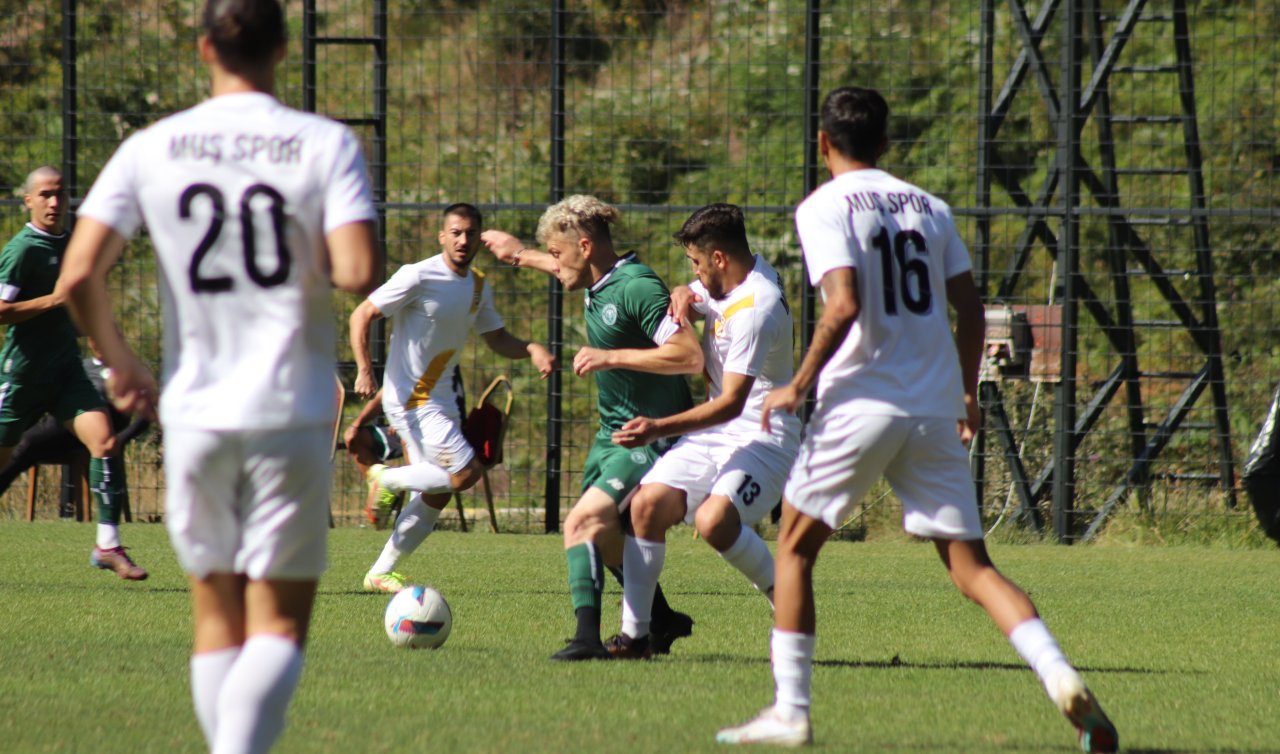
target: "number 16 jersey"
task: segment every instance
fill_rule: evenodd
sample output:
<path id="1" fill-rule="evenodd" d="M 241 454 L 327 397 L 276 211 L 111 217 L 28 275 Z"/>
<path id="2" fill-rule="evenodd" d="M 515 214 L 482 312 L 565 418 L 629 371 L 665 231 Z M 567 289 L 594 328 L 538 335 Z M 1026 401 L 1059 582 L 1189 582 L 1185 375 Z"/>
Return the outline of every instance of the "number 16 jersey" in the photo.
<path id="1" fill-rule="evenodd" d="M 165 325 L 160 420 L 167 427 L 215 430 L 266 430 L 328 425 L 333 421 L 335 334 L 326 234 L 345 224 L 375 219 L 364 161 L 356 137 L 344 126 L 324 118 L 290 109 L 263 92 L 220 95 L 158 122 L 126 140 L 104 168 L 78 212 L 106 224 L 128 239 L 145 221 L 159 261 L 160 295 Z"/>
<path id="2" fill-rule="evenodd" d="M 816 411 L 881 415 L 963 418 L 965 414 L 959 359 L 947 312 L 946 280 L 972 269 L 968 253 L 956 230 L 950 208 L 942 200 L 877 168 L 843 172 L 814 191 L 796 210 L 796 226 L 812 284 L 817 287 L 825 274 L 839 268 L 856 268 L 860 310 L 850 330 L 819 376 Z"/>

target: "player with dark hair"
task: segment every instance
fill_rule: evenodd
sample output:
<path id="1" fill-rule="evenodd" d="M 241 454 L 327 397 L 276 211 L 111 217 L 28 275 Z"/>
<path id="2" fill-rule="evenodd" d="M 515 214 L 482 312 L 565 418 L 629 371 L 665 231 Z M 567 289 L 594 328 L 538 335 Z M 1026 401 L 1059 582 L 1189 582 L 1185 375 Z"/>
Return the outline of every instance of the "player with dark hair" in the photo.
<path id="1" fill-rule="evenodd" d="M 577 624 L 574 638 L 551 659 L 572 661 L 610 658 L 600 632 L 604 564 L 622 581 L 622 525 L 619 508 L 647 471 L 672 442 L 663 440 L 631 450 L 615 443 L 612 435 L 634 416 L 668 416 L 692 407 L 692 395 L 684 376 L 702 370 L 701 350 L 690 328 L 668 318 L 669 294 L 659 277 L 632 254 L 617 255 L 609 227 L 621 219 L 617 209 L 592 196 L 574 195 L 548 208 L 540 219 L 536 234 L 545 251 L 526 248 L 518 238 L 499 230 L 487 230 L 481 238 L 499 260 L 514 266 L 538 269 L 557 278 L 569 290 L 585 290 L 584 315 L 589 346 L 579 349 L 572 363 L 576 376 L 595 375 L 600 426 L 584 467 L 581 495 L 563 522 L 569 585 Z M 671 609 L 657 588 L 653 603 L 652 651 L 667 653 L 673 640 L 692 633 L 692 618 Z"/>
<path id="2" fill-rule="evenodd" d="M 147 571 L 134 563 L 120 542 L 119 521 L 129 504 L 125 468 L 103 399 L 92 385 L 82 365 L 77 331 L 64 307 L 65 294 L 54 289 L 70 235 L 63 229 L 67 200 L 60 170 L 49 165 L 32 170 L 23 184 L 24 203 L 31 220 L 0 252 L 0 324 L 8 325 L 0 355 L 0 466 L 7 464 L 24 433 L 47 413 L 89 450 L 89 485 L 98 502 L 96 544 L 90 555 L 90 565 L 112 571 L 125 580 L 146 580 Z"/>
<path id="3" fill-rule="evenodd" d="M 286 53 L 284 15 L 277 0 L 211 0 L 205 5 L 199 53 L 211 72 L 211 98 L 154 124 L 125 140 L 103 169 L 80 209 L 58 290 L 68 292 L 72 314 L 101 349 L 118 409 L 161 418 L 164 431 L 166 499 L 165 519 L 179 562 L 190 577 L 195 636 L 190 668 L 195 713 L 212 752 L 267 752 L 284 729 L 286 712 L 300 677 L 317 582 L 326 565 L 336 337 L 332 321 L 332 287 L 363 294 L 372 289 L 381 265 L 373 224 L 376 216 L 359 141 L 348 128 L 327 119 L 287 108 L 273 96 L 276 66 Z M 158 258 L 165 330 L 163 391 L 158 400 L 155 379 L 116 330 L 106 278 L 127 241 L 145 223 Z"/>
<path id="4" fill-rule="evenodd" d="M 776 411 L 767 431 L 761 430 L 761 409 L 768 390 L 788 383 L 793 371 L 793 323 L 776 270 L 749 248 L 742 209 L 730 204 L 711 204 L 694 212 L 675 235 L 688 257 L 697 281 L 672 291 L 672 315 L 678 322 L 689 315 L 705 320 L 701 343 L 709 400 L 683 412 L 663 418 L 635 417 L 613 433 L 613 440 L 624 447 L 642 446 L 664 437 L 684 436 L 648 470 L 629 506 L 634 536 L 626 536 L 624 547 L 624 591 L 621 633 L 605 645 L 616 658 L 647 658 L 651 653 L 649 633 L 651 596 L 665 561 L 666 531 L 682 521 L 693 524 L 701 537 L 769 599 L 774 589 L 774 560 L 767 546 L 752 526 L 776 506 L 800 442 L 800 423 L 794 415 Z"/>
<path id="5" fill-rule="evenodd" d="M 817 382 L 817 402 L 785 493 L 776 564 L 775 625 L 771 643 L 776 702 L 751 722 L 719 732 L 719 742 L 800 745 L 812 741 L 809 712 L 816 623 L 812 571 L 823 544 L 873 484 L 883 476 L 903 504 L 905 530 L 931 540 L 958 590 L 983 608 L 1037 674 L 1050 698 L 1077 729 L 1084 752 L 1115 752 L 1118 733 L 1038 615 L 1027 594 L 997 570 L 987 552 L 965 448 L 980 424 L 977 383 L 985 326 L 984 309 L 972 279 L 970 259 L 945 202 L 875 166 L 887 147 L 888 105 L 874 90 L 846 86 L 829 93 L 822 108 L 819 148 L 832 178 L 798 205 L 796 223 L 811 282 L 821 288 L 825 305 L 811 344 L 792 382 L 769 393 L 762 411 L 766 423 L 775 412 L 794 412 Z M 957 311 L 954 337 L 948 320 L 947 303 Z"/>
<path id="6" fill-rule="evenodd" d="M 544 346 L 518 338 L 508 332 L 493 303 L 493 293 L 482 272 L 471 265 L 480 246 L 481 213 L 474 205 L 458 203 L 444 209 L 438 238 L 442 253 L 417 263 L 405 265 L 356 308 L 350 318 L 350 339 L 357 367 L 356 393 L 368 399 L 377 391 L 369 348 L 369 327 L 376 318 L 390 317 L 392 328 L 382 394 L 383 411 L 405 448 L 410 462 L 394 469 L 376 463 L 365 472 L 371 494 L 366 513 L 380 529 L 400 492 L 411 495 L 395 521 L 391 535 L 362 582 L 365 590 L 395 593 L 406 586 L 405 577 L 394 568 L 426 540 L 454 492 L 468 489 L 480 481 L 484 468 L 462 432 L 465 403 L 459 360 L 470 331 L 477 331 L 489 349 L 509 359 L 530 359 L 543 378 L 554 368 L 554 358 Z"/>

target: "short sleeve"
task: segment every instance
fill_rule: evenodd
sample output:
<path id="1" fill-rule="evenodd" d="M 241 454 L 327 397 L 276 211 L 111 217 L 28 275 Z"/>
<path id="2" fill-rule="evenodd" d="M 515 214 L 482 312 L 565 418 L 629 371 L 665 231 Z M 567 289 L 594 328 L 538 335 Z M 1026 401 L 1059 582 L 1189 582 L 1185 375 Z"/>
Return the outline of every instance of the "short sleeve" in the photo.
<path id="1" fill-rule="evenodd" d="M 811 285 L 818 286 L 826 273 L 839 268 L 856 268 L 855 243 L 847 214 L 821 194 L 815 194 L 797 208 L 796 217 L 797 234 L 802 248 Z"/>
<path id="2" fill-rule="evenodd" d="M 504 321 L 494 305 L 492 289 L 487 280 L 482 277 L 482 291 L 474 328 L 476 332 L 482 334 L 495 331 L 504 327 Z M 477 274 L 473 269 L 472 274 Z"/>
<path id="3" fill-rule="evenodd" d="M 375 305 L 384 317 L 391 317 L 413 299 L 418 281 L 417 269 L 411 265 L 403 265 L 387 281 L 368 296 L 368 300 Z"/>
<path id="4" fill-rule="evenodd" d="M 326 235 L 341 226 L 355 222 L 370 221 L 376 219 L 366 165 L 360 146 L 353 133 L 347 127 L 340 127 L 340 138 L 330 172 L 325 182 L 324 215 L 324 231 Z"/>
<path id="5" fill-rule="evenodd" d="M 724 355 L 723 372 L 755 377 L 760 374 L 768 353 L 771 319 L 766 311 L 753 307 L 736 313 L 724 323 L 728 338 L 728 345 Z"/>
<path id="6" fill-rule="evenodd" d="M 949 279 L 963 273 L 968 272 L 972 269 L 972 262 L 968 250 L 955 227 L 953 217 L 947 211 L 945 226 L 945 231 L 949 237 L 943 255 L 943 267 L 945 279 Z"/>
<path id="7" fill-rule="evenodd" d="M 150 130 L 144 130 L 128 138 L 116 151 L 99 174 L 87 196 L 78 209 L 77 216 L 89 217 L 105 224 L 127 239 L 133 237 L 143 221 L 136 178 L 137 166 L 137 153 L 143 141 L 150 134 Z"/>
<path id="8" fill-rule="evenodd" d="M 12 303 L 18 299 L 23 286 L 23 261 L 25 257 L 25 246 L 15 243 L 9 243 L 0 252 L 0 301 Z"/>
<path id="9" fill-rule="evenodd" d="M 645 274 L 630 279 L 626 284 L 625 301 L 628 314 L 654 343 L 659 344 L 667 339 L 658 340 L 664 321 L 671 319 L 667 316 L 670 300 L 669 294 L 665 286 L 655 275 Z"/>

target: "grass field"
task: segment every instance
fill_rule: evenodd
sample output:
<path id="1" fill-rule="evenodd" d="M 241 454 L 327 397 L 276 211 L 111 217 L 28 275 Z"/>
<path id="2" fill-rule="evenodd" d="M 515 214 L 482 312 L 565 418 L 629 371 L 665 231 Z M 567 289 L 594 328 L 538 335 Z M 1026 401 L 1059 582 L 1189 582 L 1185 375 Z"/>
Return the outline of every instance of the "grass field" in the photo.
<path id="1" fill-rule="evenodd" d="M 713 752 L 716 728 L 744 720 L 770 701 L 772 685 L 767 659 L 768 605 L 685 528 L 671 538 L 664 584 L 674 604 L 697 618 L 694 636 L 676 644 L 671 655 L 646 663 L 553 664 L 546 659 L 572 631 L 559 540 L 551 536 L 436 533 L 404 570 L 443 591 L 455 611 L 453 634 L 441 651 L 398 651 L 384 638 L 380 620 L 386 597 L 360 593 L 359 578 L 382 544 L 383 534 L 363 529 L 338 529 L 331 538 L 332 566 L 322 584 L 305 672 L 279 752 Z M 1028 591 L 1119 727 L 1126 752 L 1280 752 L 1280 601 L 1275 597 L 1280 554 L 1273 550 L 1023 546 L 993 546 L 996 561 Z M 159 525 L 128 525 L 123 536 L 153 577 L 135 585 L 87 567 L 91 528 L 64 522 L 4 522 L 0 532 L 0 752 L 196 752 L 202 745 L 186 685 L 190 622 L 185 583 Z M 816 748 L 828 751 L 973 752 L 1070 752 L 1074 733 L 1043 696 L 1034 678 L 981 612 L 956 594 L 927 544 L 833 542 L 818 568 L 820 644 L 814 678 Z M 618 588 L 612 584 L 606 597 L 606 633 L 617 629 Z"/>

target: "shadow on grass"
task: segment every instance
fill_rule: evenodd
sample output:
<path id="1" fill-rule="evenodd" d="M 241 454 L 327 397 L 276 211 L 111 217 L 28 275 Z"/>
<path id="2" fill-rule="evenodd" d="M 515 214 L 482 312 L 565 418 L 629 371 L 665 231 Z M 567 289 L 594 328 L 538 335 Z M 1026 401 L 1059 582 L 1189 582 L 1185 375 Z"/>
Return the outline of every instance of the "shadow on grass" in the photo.
<path id="1" fill-rule="evenodd" d="M 915 662 L 903 660 L 896 655 L 888 660 L 865 660 L 819 659 L 814 661 L 813 665 L 823 667 L 861 669 L 895 669 L 960 670 L 990 670 L 1030 672 L 1028 666 L 1023 663 L 979 661 Z M 1182 674 L 1193 675 L 1202 674 L 1204 671 L 1119 667 L 1078 667 L 1081 672 L 1087 674 L 1121 674 L 1154 675 Z M 768 656 L 748 657 L 720 654 L 707 654 L 698 656 L 678 659 L 696 662 L 719 663 L 735 663 L 747 665 L 766 664 L 770 662 Z"/>

